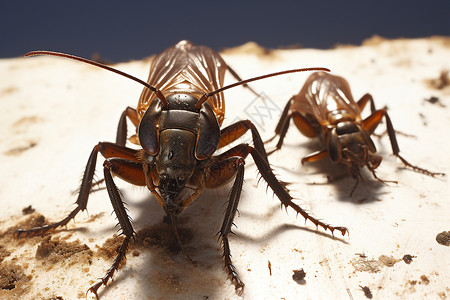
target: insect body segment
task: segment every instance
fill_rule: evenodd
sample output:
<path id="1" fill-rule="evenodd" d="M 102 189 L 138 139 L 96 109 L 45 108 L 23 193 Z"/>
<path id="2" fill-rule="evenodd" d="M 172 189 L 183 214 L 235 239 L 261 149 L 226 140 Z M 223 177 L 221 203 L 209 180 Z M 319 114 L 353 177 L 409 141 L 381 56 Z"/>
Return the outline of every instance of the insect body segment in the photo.
<path id="1" fill-rule="evenodd" d="M 147 82 L 162 92 L 166 97 L 172 94 L 186 93 L 199 98 L 204 94 L 218 89 L 222 87 L 224 82 L 225 72 L 229 68 L 221 56 L 209 47 L 195 45 L 187 41 L 182 41 L 174 46 L 166 50 L 154 58 L 150 67 L 151 71 Z M 208 102 L 215 114 L 220 127 L 224 119 L 225 111 L 225 103 L 223 93 L 219 93 L 208 98 Z M 140 97 L 137 109 L 138 114 L 141 119 L 152 101 L 156 99 L 157 95 L 148 89 L 144 89 Z"/>
<path id="2" fill-rule="evenodd" d="M 394 129 L 386 109 L 376 110 L 371 94 L 366 94 L 357 102 L 353 99 L 348 82 L 344 78 L 323 72 L 316 72 L 309 77 L 298 94 L 292 97 L 287 104 L 277 125 L 274 138 L 278 135 L 280 136 L 275 152 L 281 148 L 291 120 L 292 118 L 294 123 L 301 133 L 310 138 L 319 137 L 322 143 L 323 148 L 302 158 L 302 164 L 317 161 L 329 156 L 332 162 L 342 164 L 346 166 L 350 175 L 357 180 L 352 191 L 356 188 L 360 176 L 360 168 L 366 166 L 378 181 L 387 182 L 376 177 L 375 169 L 380 165 L 382 160 L 381 156 L 377 155 L 375 145 L 370 137 L 384 117 L 386 121 L 388 133 L 394 155 L 402 161 L 404 165 L 416 171 L 430 176 L 445 175 L 441 173 L 432 172 L 413 165 L 408 162 L 401 156 Z M 372 115 L 362 120 L 361 113 L 369 101 Z"/>

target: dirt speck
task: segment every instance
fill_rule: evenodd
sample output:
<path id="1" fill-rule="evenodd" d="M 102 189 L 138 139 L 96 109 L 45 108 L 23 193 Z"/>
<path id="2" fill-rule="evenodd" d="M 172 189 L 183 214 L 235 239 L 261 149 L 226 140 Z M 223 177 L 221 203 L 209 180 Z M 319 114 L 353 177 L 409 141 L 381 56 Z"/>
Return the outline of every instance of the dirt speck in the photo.
<path id="1" fill-rule="evenodd" d="M 429 280 L 427 276 L 425 275 L 421 275 L 420 277 L 421 283 L 422 283 L 426 285 L 428 285 L 430 281 Z"/>
<path id="2" fill-rule="evenodd" d="M 428 98 L 423 99 L 427 102 L 431 104 L 438 105 L 440 107 L 446 107 L 446 105 L 442 103 L 438 97 L 432 96 Z"/>
<path id="3" fill-rule="evenodd" d="M 17 230 L 20 228 L 27 228 L 39 226 L 43 225 L 45 223 L 45 219 L 41 214 L 33 213 L 26 217 L 20 217 L 21 221 L 17 222 L 15 225 L 10 227 L 5 230 L 0 232 L 0 262 L 4 261 L 8 257 L 16 250 L 26 243 L 36 244 L 41 237 L 17 238 Z M 13 219 L 18 219 L 20 218 L 14 217 L 10 217 Z"/>
<path id="4" fill-rule="evenodd" d="M 42 120 L 40 117 L 36 116 L 26 116 L 21 118 L 12 124 L 13 127 L 20 127 L 29 126 L 42 121 Z"/>
<path id="5" fill-rule="evenodd" d="M 93 255 L 93 251 L 85 244 L 83 244 L 78 240 L 72 242 L 68 242 L 63 240 L 59 238 L 52 238 L 51 236 L 47 236 L 39 245 L 37 248 L 35 256 L 37 260 L 42 262 L 43 265 L 49 266 L 50 270 L 57 262 L 63 262 L 67 261 L 70 257 L 76 255 L 76 259 L 73 260 L 73 262 L 69 262 L 69 265 L 72 265 L 76 263 L 81 263 L 85 262 L 87 265 L 90 258 L 91 259 Z"/>
<path id="6" fill-rule="evenodd" d="M 35 209 L 31 207 L 33 206 L 30 205 L 29 206 L 22 209 L 22 213 L 23 215 L 27 215 L 31 214 L 35 212 Z"/>
<path id="7" fill-rule="evenodd" d="M 365 298 L 372 299 L 373 297 L 372 293 L 369 287 L 367 286 L 361 286 L 360 284 L 360 287 L 364 293 L 364 295 L 367 297 Z"/>
<path id="8" fill-rule="evenodd" d="M 117 250 L 123 242 L 125 237 L 124 236 L 120 236 L 114 235 L 113 237 L 108 239 L 104 242 L 102 246 L 95 246 L 98 248 L 95 254 L 98 257 L 100 257 L 108 261 L 117 254 Z"/>
<path id="9" fill-rule="evenodd" d="M 18 241 L 22 245 L 26 239 L 22 238 L 16 239 L 17 235 L 17 229 L 26 229 L 36 227 L 40 227 L 46 224 L 46 220 L 44 216 L 40 214 L 36 213 L 32 213 L 23 220 L 18 222 L 15 225 L 0 233 L 0 241 L 3 245 L 7 245 L 13 242 Z"/>
<path id="10" fill-rule="evenodd" d="M 103 217 L 105 213 L 103 212 L 96 214 L 90 216 L 88 221 L 86 222 L 94 222 Z"/>
<path id="11" fill-rule="evenodd" d="M 301 269 L 295 270 L 293 270 L 293 274 L 294 273 L 292 276 L 293 280 L 300 284 L 305 284 L 306 282 L 304 278 L 306 277 L 306 273 L 302 267 Z"/>
<path id="12" fill-rule="evenodd" d="M 37 213 L 33 213 L 26 219 L 24 221 L 17 224 L 18 226 L 16 227 L 21 228 L 27 228 L 40 227 L 46 225 L 46 217 L 41 214 Z"/>
<path id="13" fill-rule="evenodd" d="M 440 233 L 436 236 L 436 241 L 440 244 L 446 246 L 450 246 L 450 231 L 444 231 Z"/>
<path id="14" fill-rule="evenodd" d="M 405 254 L 402 259 L 406 264 L 410 264 L 416 256 L 413 256 L 409 254 Z"/>
<path id="15" fill-rule="evenodd" d="M 359 257 L 352 260 L 351 262 L 354 268 L 358 271 L 375 272 L 379 272 L 381 264 L 378 260 L 369 260 L 365 257 L 363 258 Z"/>
<path id="16" fill-rule="evenodd" d="M 385 265 L 391 267 L 400 260 L 395 259 L 394 257 L 385 255 L 381 255 L 379 258 L 379 261 L 383 263 Z"/>
<path id="17" fill-rule="evenodd" d="M 440 90 L 450 86 L 450 82 L 449 71 L 447 70 L 442 70 L 438 77 L 433 79 L 429 79 L 425 81 L 427 85 L 431 88 Z"/>
<path id="18" fill-rule="evenodd" d="M 26 151 L 36 146 L 38 142 L 30 140 L 28 141 L 23 141 L 23 145 L 19 145 L 15 147 L 13 147 L 3 153 L 6 155 L 9 156 L 17 156 Z"/>
<path id="19" fill-rule="evenodd" d="M 19 90 L 17 87 L 11 86 L 9 87 L 8 87 L 0 91 L 0 95 L 12 94 L 13 93 Z"/>
<path id="20" fill-rule="evenodd" d="M 2 262 L 0 265 L 0 298 L 5 299 L 18 299 L 27 293 L 28 285 L 31 279 L 31 276 L 26 274 L 21 266 L 13 262 Z"/>
<path id="21" fill-rule="evenodd" d="M 0 263 L 7 257 L 12 253 L 6 249 L 3 245 L 0 245 Z"/>

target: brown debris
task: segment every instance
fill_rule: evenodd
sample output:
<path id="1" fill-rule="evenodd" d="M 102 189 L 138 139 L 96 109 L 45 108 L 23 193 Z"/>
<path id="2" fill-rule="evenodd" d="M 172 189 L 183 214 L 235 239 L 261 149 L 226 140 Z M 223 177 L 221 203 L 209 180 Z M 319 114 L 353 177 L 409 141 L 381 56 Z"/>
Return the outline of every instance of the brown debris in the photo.
<path id="1" fill-rule="evenodd" d="M 91 259 L 93 255 L 93 251 L 85 244 L 83 244 L 78 240 L 71 242 L 64 241 L 59 238 L 52 238 L 51 236 L 47 236 L 38 246 L 35 255 L 36 259 L 42 261 L 46 265 L 50 266 L 50 268 L 56 263 L 65 261 L 72 256 L 76 255 L 77 257 L 76 262 L 85 261 L 87 264 L 90 258 Z"/>
<path id="2" fill-rule="evenodd" d="M 400 260 L 393 258 L 395 257 L 385 255 L 381 255 L 378 260 L 387 266 L 391 267 Z"/>
<path id="3" fill-rule="evenodd" d="M 440 233 L 436 236 L 436 241 L 440 244 L 446 246 L 450 246 L 450 231 L 444 231 Z"/>
<path id="4" fill-rule="evenodd" d="M 304 284 L 305 282 L 304 277 L 305 279 L 306 273 L 303 268 L 298 270 L 293 270 L 293 274 L 294 273 L 292 276 L 293 280 L 300 284 Z"/>
<path id="5" fill-rule="evenodd" d="M 2 262 L 0 265 L 0 298 L 5 299 L 18 299 L 27 293 L 28 284 L 31 280 L 31 275 L 26 275 L 22 267 L 13 262 Z"/>
<path id="6" fill-rule="evenodd" d="M 366 298 L 371 299 L 373 298 L 373 296 L 369 287 L 367 286 L 361 286 L 360 284 L 360 287 L 364 293 L 364 296 L 365 294 Z"/>
<path id="7" fill-rule="evenodd" d="M 426 80 L 426 82 L 431 88 L 440 90 L 450 86 L 450 82 L 449 71 L 447 70 L 442 70 L 438 78 L 434 79 L 430 79 Z"/>
<path id="8" fill-rule="evenodd" d="M 29 206 L 22 209 L 22 214 L 25 215 L 31 214 L 35 212 L 35 209 L 31 207 L 33 206 L 30 205 Z"/>
<path id="9" fill-rule="evenodd" d="M 405 254 L 402 259 L 406 264 L 410 264 L 416 256 L 413 256 L 409 254 Z"/>

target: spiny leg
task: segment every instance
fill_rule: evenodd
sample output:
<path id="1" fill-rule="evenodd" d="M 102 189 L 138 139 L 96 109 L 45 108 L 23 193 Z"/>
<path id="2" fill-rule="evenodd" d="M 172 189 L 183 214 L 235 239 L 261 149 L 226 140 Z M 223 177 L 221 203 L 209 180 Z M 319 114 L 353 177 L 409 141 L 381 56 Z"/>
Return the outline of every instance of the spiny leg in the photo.
<path id="1" fill-rule="evenodd" d="M 282 114 L 278 123 L 275 129 L 275 134 L 273 137 L 266 141 L 266 143 L 268 143 L 275 139 L 277 135 L 280 135 L 280 138 L 277 144 L 277 148 L 270 153 L 269 155 L 278 150 L 281 148 L 282 144 L 288 128 L 291 116 L 289 113 L 290 109 L 291 106 L 294 100 L 291 98 L 288 102 L 283 110 Z M 281 133 L 284 132 L 284 134 Z"/>
<path id="2" fill-rule="evenodd" d="M 267 183 L 277 196 L 281 202 L 285 207 L 290 207 L 294 209 L 297 213 L 302 215 L 306 220 L 310 220 L 316 227 L 321 226 L 325 230 L 330 230 L 333 235 L 334 230 L 339 230 L 344 236 L 348 231 L 347 227 L 336 227 L 329 224 L 323 222 L 310 215 L 304 210 L 299 206 L 292 201 L 293 197 L 289 193 L 286 187 L 287 184 L 279 181 L 273 173 L 269 165 L 263 158 L 259 152 L 254 148 L 249 146 L 249 152 L 252 156 L 262 176 Z"/>
<path id="3" fill-rule="evenodd" d="M 243 120 L 235 123 L 221 130 L 221 137 L 218 148 L 221 148 L 231 143 L 236 140 L 244 134 L 249 130 L 250 130 L 252 134 L 252 138 L 254 146 L 263 156 L 266 162 L 268 161 L 267 154 L 264 147 L 264 143 L 263 143 L 259 133 L 253 123 L 249 120 Z"/>
<path id="4" fill-rule="evenodd" d="M 217 160 L 211 169 L 214 171 L 209 174 L 214 178 L 208 179 L 207 187 L 215 187 L 215 183 L 223 181 L 224 180 L 218 180 L 215 176 L 225 179 L 230 178 L 232 174 L 236 174 L 236 176 L 229 198 L 224 220 L 221 229 L 219 233 L 219 237 L 222 241 L 223 253 L 225 267 L 239 295 L 243 293 L 244 285 L 232 263 L 228 236 L 231 231 L 231 227 L 236 213 L 242 187 L 244 176 L 244 169 L 245 159 L 250 152 L 261 174 L 280 200 L 283 205 L 292 207 L 296 212 L 301 214 L 306 219 L 314 223 L 316 227 L 320 226 L 331 231 L 338 230 L 344 235 L 349 231 L 344 227 L 335 227 L 325 223 L 311 216 L 307 213 L 299 206 L 292 202 L 292 198 L 287 191 L 284 183 L 280 183 L 273 173 L 268 164 L 257 150 L 247 144 L 241 144 L 234 147 L 221 155 L 216 157 Z"/>
<path id="5" fill-rule="evenodd" d="M 231 180 L 235 175 L 234 183 L 228 198 L 227 207 L 222 226 L 218 234 L 219 238 L 222 242 L 222 246 L 224 262 L 224 266 L 239 295 L 241 295 L 244 288 L 244 284 L 237 273 L 236 269 L 232 263 L 230 247 L 228 237 L 229 233 L 231 233 L 231 229 L 236 212 L 243 184 L 244 174 L 245 157 L 247 157 L 249 148 L 247 144 L 240 144 L 213 158 L 213 163 L 210 168 L 208 177 L 206 178 L 205 187 L 210 188 L 215 188 L 224 184 Z"/>
<path id="6" fill-rule="evenodd" d="M 237 169 L 235 180 L 229 196 L 227 207 L 223 223 L 218 235 L 222 242 L 222 246 L 224 262 L 224 265 L 231 280 L 235 286 L 236 291 L 240 295 L 242 294 L 245 286 L 243 282 L 240 278 L 233 264 L 232 264 L 230 247 L 228 237 L 229 233 L 231 233 L 231 228 L 237 209 L 242 189 L 243 182 L 244 176 L 244 164 L 245 166 L 244 158 L 240 157 L 238 158 L 234 157 L 232 158 L 227 158 L 228 162 L 232 162 L 233 168 Z"/>
<path id="7" fill-rule="evenodd" d="M 66 217 L 60 221 L 47 225 L 41 227 L 37 227 L 29 229 L 19 229 L 17 232 L 17 236 L 19 237 L 23 234 L 28 235 L 43 234 L 48 231 L 56 228 L 62 226 L 64 226 L 77 215 L 78 212 L 86 209 L 88 199 L 91 189 L 95 168 L 97 159 L 97 155 L 99 151 L 98 145 L 94 147 L 91 153 L 86 166 L 76 203 L 76 208 Z"/>
<path id="8" fill-rule="evenodd" d="M 66 217 L 60 221 L 45 226 L 28 229 L 18 229 L 17 234 L 18 238 L 23 234 L 28 235 L 43 234 L 48 231 L 66 225 L 71 220 L 81 211 L 86 209 L 88 200 L 92 187 L 93 178 L 95 170 L 98 152 L 101 152 L 103 156 L 107 157 L 116 156 L 130 158 L 134 158 L 137 152 L 138 151 L 128 148 L 119 146 L 113 143 L 101 142 L 93 148 L 87 163 L 80 187 L 75 209 Z"/>
<path id="9" fill-rule="evenodd" d="M 100 280 L 89 288 L 87 292 L 91 292 L 95 294 L 98 299 L 97 292 L 101 285 L 106 285 L 109 279 L 111 279 L 114 273 L 122 264 L 125 260 L 129 242 L 131 238 L 134 238 L 135 232 L 131 224 L 130 219 L 126 211 L 117 187 L 112 178 L 111 171 L 114 167 L 115 163 L 108 159 L 104 163 L 104 176 L 110 200 L 122 231 L 125 236 L 126 237 L 117 251 L 117 255 L 112 265 Z"/>
<path id="10" fill-rule="evenodd" d="M 139 125 L 139 121 L 138 116 L 136 109 L 135 109 L 131 107 L 127 107 L 123 112 L 119 120 L 116 137 L 116 145 L 122 146 L 124 147 L 126 143 L 128 130 L 127 129 L 127 124 L 126 117 L 128 117 L 136 127 Z M 92 189 L 101 185 L 104 181 L 104 179 L 102 179 L 95 181 L 92 185 Z M 113 156 L 108 156 L 111 157 Z"/>
<path id="11" fill-rule="evenodd" d="M 236 213 L 244 178 L 244 160 L 250 152 L 261 174 L 280 200 L 283 205 L 292 207 L 296 212 L 301 214 L 306 219 L 308 219 L 314 223 L 316 227 L 320 226 L 331 231 L 338 230 L 344 235 L 348 230 L 344 227 L 334 227 L 318 220 L 308 214 L 299 206 L 292 202 L 292 198 L 286 189 L 286 184 L 280 183 L 273 173 L 266 158 L 257 149 L 252 147 L 247 144 L 239 144 L 220 155 L 215 157 L 215 162 L 211 167 L 210 175 L 206 183 L 206 187 L 215 187 L 221 183 L 223 183 L 236 174 L 236 176 L 229 198 L 224 220 L 219 235 L 222 241 L 224 262 L 227 271 L 239 294 L 243 293 L 244 285 L 231 261 L 231 254 L 228 237 Z M 232 142 L 234 137 L 237 138 L 244 134 L 231 135 L 228 130 L 223 130 L 221 138 L 226 138 L 226 142 L 223 146 Z M 256 129 L 252 136 L 259 138 L 259 134 Z"/>
<path id="12" fill-rule="evenodd" d="M 316 227 L 320 226 L 326 230 L 330 230 L 333 234 L 334 230 L 340 230 L 343 236 L 349 230 L 345 227 L 335 227 L 329 224 L 323 222 L 311 216 L 299 206 L 292 201 L 293 197 L 289 193 L 286 187 L 287 184 L 279 181 L 273 173 L 268 161 L 264 155 L 259 152 L 259 149 L 251 147 L 247 144 L 240 144 L 229 151 L 241 151 L 241 156 L 245 158 L 250 152 L 263 178 L 269 185 L 284 206 L 288 206 L 292 208 L 306 219 L 314 223 Z M 253 136 L 258 138 L 259 134 L 255 127 L 255 132 L 252 132 Z M 227 140 L 227 144 L 233 141 L 230 139 Z M 226 134 L 226 131 L 222 131 L 222 134 Z M 262 145 L 262 146 L 264 150 L 264 145 Z"/>
<path id="13" fill-rule="evenodd" d="M 292 98 L 285 107 L 279 122 L 275 130 L 275 136 L 266 142 L 270 142 L 273 138 L 274 139 L 278 134 L 280 137 L 275 149 L 270 152 L 269 155 L 273 153 L 281 148 L 288 130 L 290 124 L 290 120 L 293 119 L 294 123 L 300 132 L 307 137 L 313 138 L 318 135 L 317 129 L 313 125 L 310 120 L 305 117 L 299 112 L 295 110 L 290 110 L 291 107 L 295 100 Z"/>
<path id="14" fill-rule="evenodd" d="M 362 96 L 360 100 L 357 103 L 360 108 L 361 112 L 364 109 L 367 102 L 370 102 L 370 106 L 371 114 L 373 114 L 377 111 L 375 107 L 375 103 L 372 96 L 370 94 L 366 93 L 366 94 Z M 416 138 L 416 136 L 414 135 L 403 132 L 396 130 L 394 132 L 399 135 L 406 136 L 404 137 Z M 387 130 L 379 134 L 375 134 L 374 132 L 369 133 L 372 135 L 372 134 L 377 137 L 380 138 L 387 133 Z M 383 109 L 387 110 L 387 109 L 386 105 Z"/>
<path id="15" fill-rule="evenodd" d="M 224 220 L 218 236 L 222 239 L 223 254 L 225 267 L 239 294 L 243 293 L 244 285 L 231 261 L 231 253 L 228 238 L 237 209 L 244 179 L 244 160 L 250 152 L 256 164 L 263 177 L 280 200 L 283 205 L 292 207 L 296 212 L 301 214 L 304 218 L 313 222 L 316 226 L 320 226 L 331 231 L 338 230 L 344 235 L 348 230 L 344 227 L 334 227 L 318 220 L 308 214 L 299 206 L 292 202 L 292 198 L 286 189 L 286 184 L 280 183 L 273 173 L 265 156 L 259 152 L 256 148 L 251 147 L 247 144 L 240 144 L 219 155 L 214 157 L 215 161 L 210 170 L 210 175 L 206 183 L 206 187 L 211 188 L 215 187 L 226 182 L 236 174 L 236 176 L 229 198 Z M 246 131 L 242 131 L 244 124 L 227 127 L 221 131 L 221 143 L 219 147 L 225 146 L 241 136 Z M 257 139 L 262 140 L 256 128 L 252 132 L 252 136 Z M 262 144 L 263 153 L 266 153 Z M 237 128 L 239 130 L 232 130 Z M 255 145 L 259 143 L 254 142 Z"/>
<path id="16" fill-rule="evenodd" d="M 374 132 L 375 128 L 377 127 L 381 120 L 384 115 L 386 122 L 387 130 L 391 145 L 393 154 L 399 158 L 405 166 L 410 168 L 416 172 L 424 174 L 432 177 L 439 176 L 445 176 L 445 173 L 435 172 L 430 171 L 411 164 L 399 154 L 400 151 L 396 137 L 396 134 L 389 116 L 386 109 L 380 109 L 367 118 L 363 122 L 363 126 L 370 134 Z"/>

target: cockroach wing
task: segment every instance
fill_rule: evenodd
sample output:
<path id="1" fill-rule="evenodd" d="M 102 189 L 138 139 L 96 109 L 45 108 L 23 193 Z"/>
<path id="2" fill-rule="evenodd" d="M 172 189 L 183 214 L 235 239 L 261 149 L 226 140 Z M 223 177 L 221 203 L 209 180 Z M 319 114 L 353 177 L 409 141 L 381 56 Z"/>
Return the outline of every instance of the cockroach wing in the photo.
<path id="1" fill-rule="evenodd" d="M 306 114 L 309 114 L 315 117 L 318 122 L 325 126 L 327 125 L 328 115 L 329 112 L 341 109 L 351 113 L 355 116 L 360 116 L 361 112 L 358 105 L 354 101 L 348 82 L 342 77 L 323 72 L 318 72 L 311 75 L 307 80 L 299 93 L 294 96 L 294 102 L 291 108 Z"/>
<path id="2" fill-rule="evenodd" d="M 162 52 L 154 58 L 151 65 L 148 83 L 160 90 L 166 97 L 172 94 L 179 93 L 188 93 L 199 98 L 205 93 L 213 91 L 222 87 L 227 66 L 225 62 L 220 55 L 210 48 L 203 46 L 198 46 L 186 41 L 181 41 L 174 46 Z M 213 110 L 218 120 L 220 126 L 223 122 L 225 111 L 225 106 L 223 93 L 219 93 L 211 97 L 207 101 Z M 156 95 L 148 89 L 144 89 L 140 98 L 137 109 L 140 119 L 144 115 L 145 111 L 156 97 Z"/>

